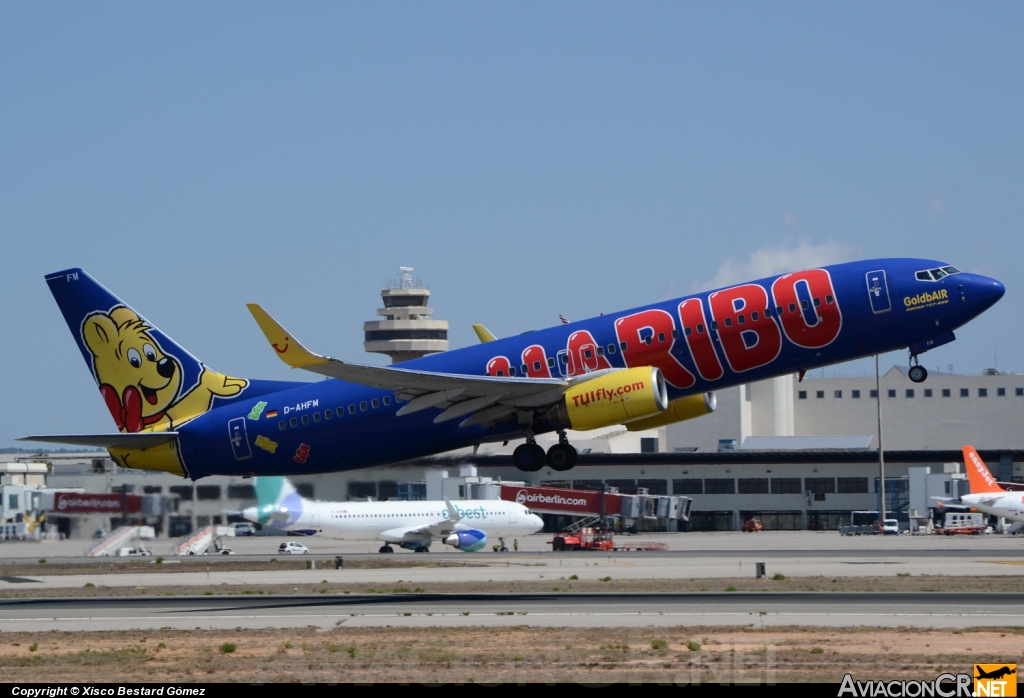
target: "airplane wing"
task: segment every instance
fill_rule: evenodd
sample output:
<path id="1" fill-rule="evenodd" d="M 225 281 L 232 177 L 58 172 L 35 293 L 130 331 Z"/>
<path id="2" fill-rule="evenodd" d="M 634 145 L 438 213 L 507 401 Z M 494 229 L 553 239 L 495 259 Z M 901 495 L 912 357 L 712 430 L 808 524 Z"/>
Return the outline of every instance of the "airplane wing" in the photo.
<path id="1" fill-rule="evenodd" d="M 37 435 L 22 437 L 17 440 L 91 447 L 142 450 L 162 445 L 175 440 L 178 436 L 178 432 L 140 432 L 136 433 L 52 435 Z"/>
<path id="2" fill-rule="evenodd" d="M 447 519 L 417 526 L 390 529 L 381 533 L 377 538 L 390 542 L 400 543 L 421 540 L 428 536 L 432 538 L 443 538 L 459 528 L 457 525 L 462 517 L 446 496 L 444 499 L 449 516 Z"/>
<path id="3" fill-rule="evenodd" d="M 444 409 L 433 421 L 439 423 L 470 415 L 459 426 L 468 426 L 495 421 L 511 414 L 517 409 L 532 409 L 554 405 L 571 382 L 552 378 L 523 378 L 483 376 L 430 372 L 390 367 L 378 367 L 354 364 L 311 352 L 257 304 L 247 304 L 248 308 L 280 359 L 292 367 L 362 385 L 393 391 L 401 400 L 409 401 L 396 412 L 400 416 L 432 407 Z M 592 379 L 596 372 L 586 375 Z"/>

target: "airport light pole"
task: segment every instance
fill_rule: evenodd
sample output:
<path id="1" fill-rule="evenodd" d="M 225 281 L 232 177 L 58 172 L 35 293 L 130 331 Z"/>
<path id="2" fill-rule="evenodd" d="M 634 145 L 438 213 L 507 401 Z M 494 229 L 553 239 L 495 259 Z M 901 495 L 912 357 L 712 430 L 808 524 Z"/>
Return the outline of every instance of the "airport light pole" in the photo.
<path id="1" fill-rule="evenodd" d="M 886 517 L 885 488 L 885 471 L 883 445 L 882 436 L 883 434 L 881 412 L 881 399 L 880 380 L 879 355 L 876 353 L 876 407 L 878 434 L 879 489 L 880 487 L 879 504 L 879 512 L 883 528 Z"/>

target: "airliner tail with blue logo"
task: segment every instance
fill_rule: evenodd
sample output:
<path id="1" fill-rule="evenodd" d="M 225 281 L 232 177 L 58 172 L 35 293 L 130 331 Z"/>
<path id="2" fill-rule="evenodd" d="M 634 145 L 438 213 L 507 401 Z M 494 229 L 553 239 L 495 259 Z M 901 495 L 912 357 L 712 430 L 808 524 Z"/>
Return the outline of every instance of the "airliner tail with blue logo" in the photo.
<path id="1" fill-rule="evenodd" d="M 276 356 L 293 368 L 332 379 L 309 382 L 265 381 L 234 377 L 209 368 L 79 268 L 45 277 L 117 429 L 113 433 L 28 436 L 24 440 L 106 448 L 123 467 L 170 472 L 196 479 L 209 475 L 263 476 L 325 473 L 394 463 L 488 442 L 525 439 L 512 455 L 514 465 L 524 471 L 572 469 L 578 455 L 565 433 L 618 425 L 641 431 L 713 412 L 717 390 L 899 349 L 908 349 L 911 381 L 922 382 L 928 377 L 917 357 L 956 338 L 953 332 L 995 304 L 1006 291 L 1000 282 L 934 260 L 894 258 L 846 263 L 784 274 L 502 339 L 478 331 L 482 343 L 386 367 L 363 366 L 312 352 L 258 304 L 248 307 Z M 545 452 L 535 441 L 536 434 L 558 432 L 560 440 Z"/>

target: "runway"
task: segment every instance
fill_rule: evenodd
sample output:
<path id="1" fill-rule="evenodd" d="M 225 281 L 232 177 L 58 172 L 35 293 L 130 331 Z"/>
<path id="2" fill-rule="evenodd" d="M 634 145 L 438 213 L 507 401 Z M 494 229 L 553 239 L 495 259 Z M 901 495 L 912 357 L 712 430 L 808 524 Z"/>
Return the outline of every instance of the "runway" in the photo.
<path id="1" fill-rule="evenodd" d="M 0 601 L 0 626 L 6 631 L 259 628 L 276 627 L 394 626 L 411 627 L 507 626 L 522 625 L 554 627 L 721 626 L 751 626 L 808 625 L 830 627 L 863 626 L 941 628 L 1024 625 L 1024 593 L 963 594 L 959 593 L 783 593 L 611 593 L 485 594 L 306 595 L 263 597 L 244 596 L 128 598 L 18 599 Z"/>

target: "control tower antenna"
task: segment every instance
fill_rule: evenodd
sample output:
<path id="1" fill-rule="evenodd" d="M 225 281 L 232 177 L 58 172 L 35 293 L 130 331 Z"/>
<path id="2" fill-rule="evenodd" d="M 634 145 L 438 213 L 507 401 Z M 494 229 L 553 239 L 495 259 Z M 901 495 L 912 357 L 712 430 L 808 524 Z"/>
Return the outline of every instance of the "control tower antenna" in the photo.
<path id="1" fill-rule="evenodd" d="M 376 311 L 383 319 L 364 322 L 364 347 L 367 352 L 380 353 L 390 356 L 393 364 L 414 359 L 432 353 L 446 351 L 448 347 L 448 321 L 431 319 L 435 310 L 427 306 L 431 291 L 424 286 L 421 280 L 414 280 L 411 274 L 413 267 L 400 266 L 397 280 L 386 282 L 381 294 L 385 307 Z"/>

